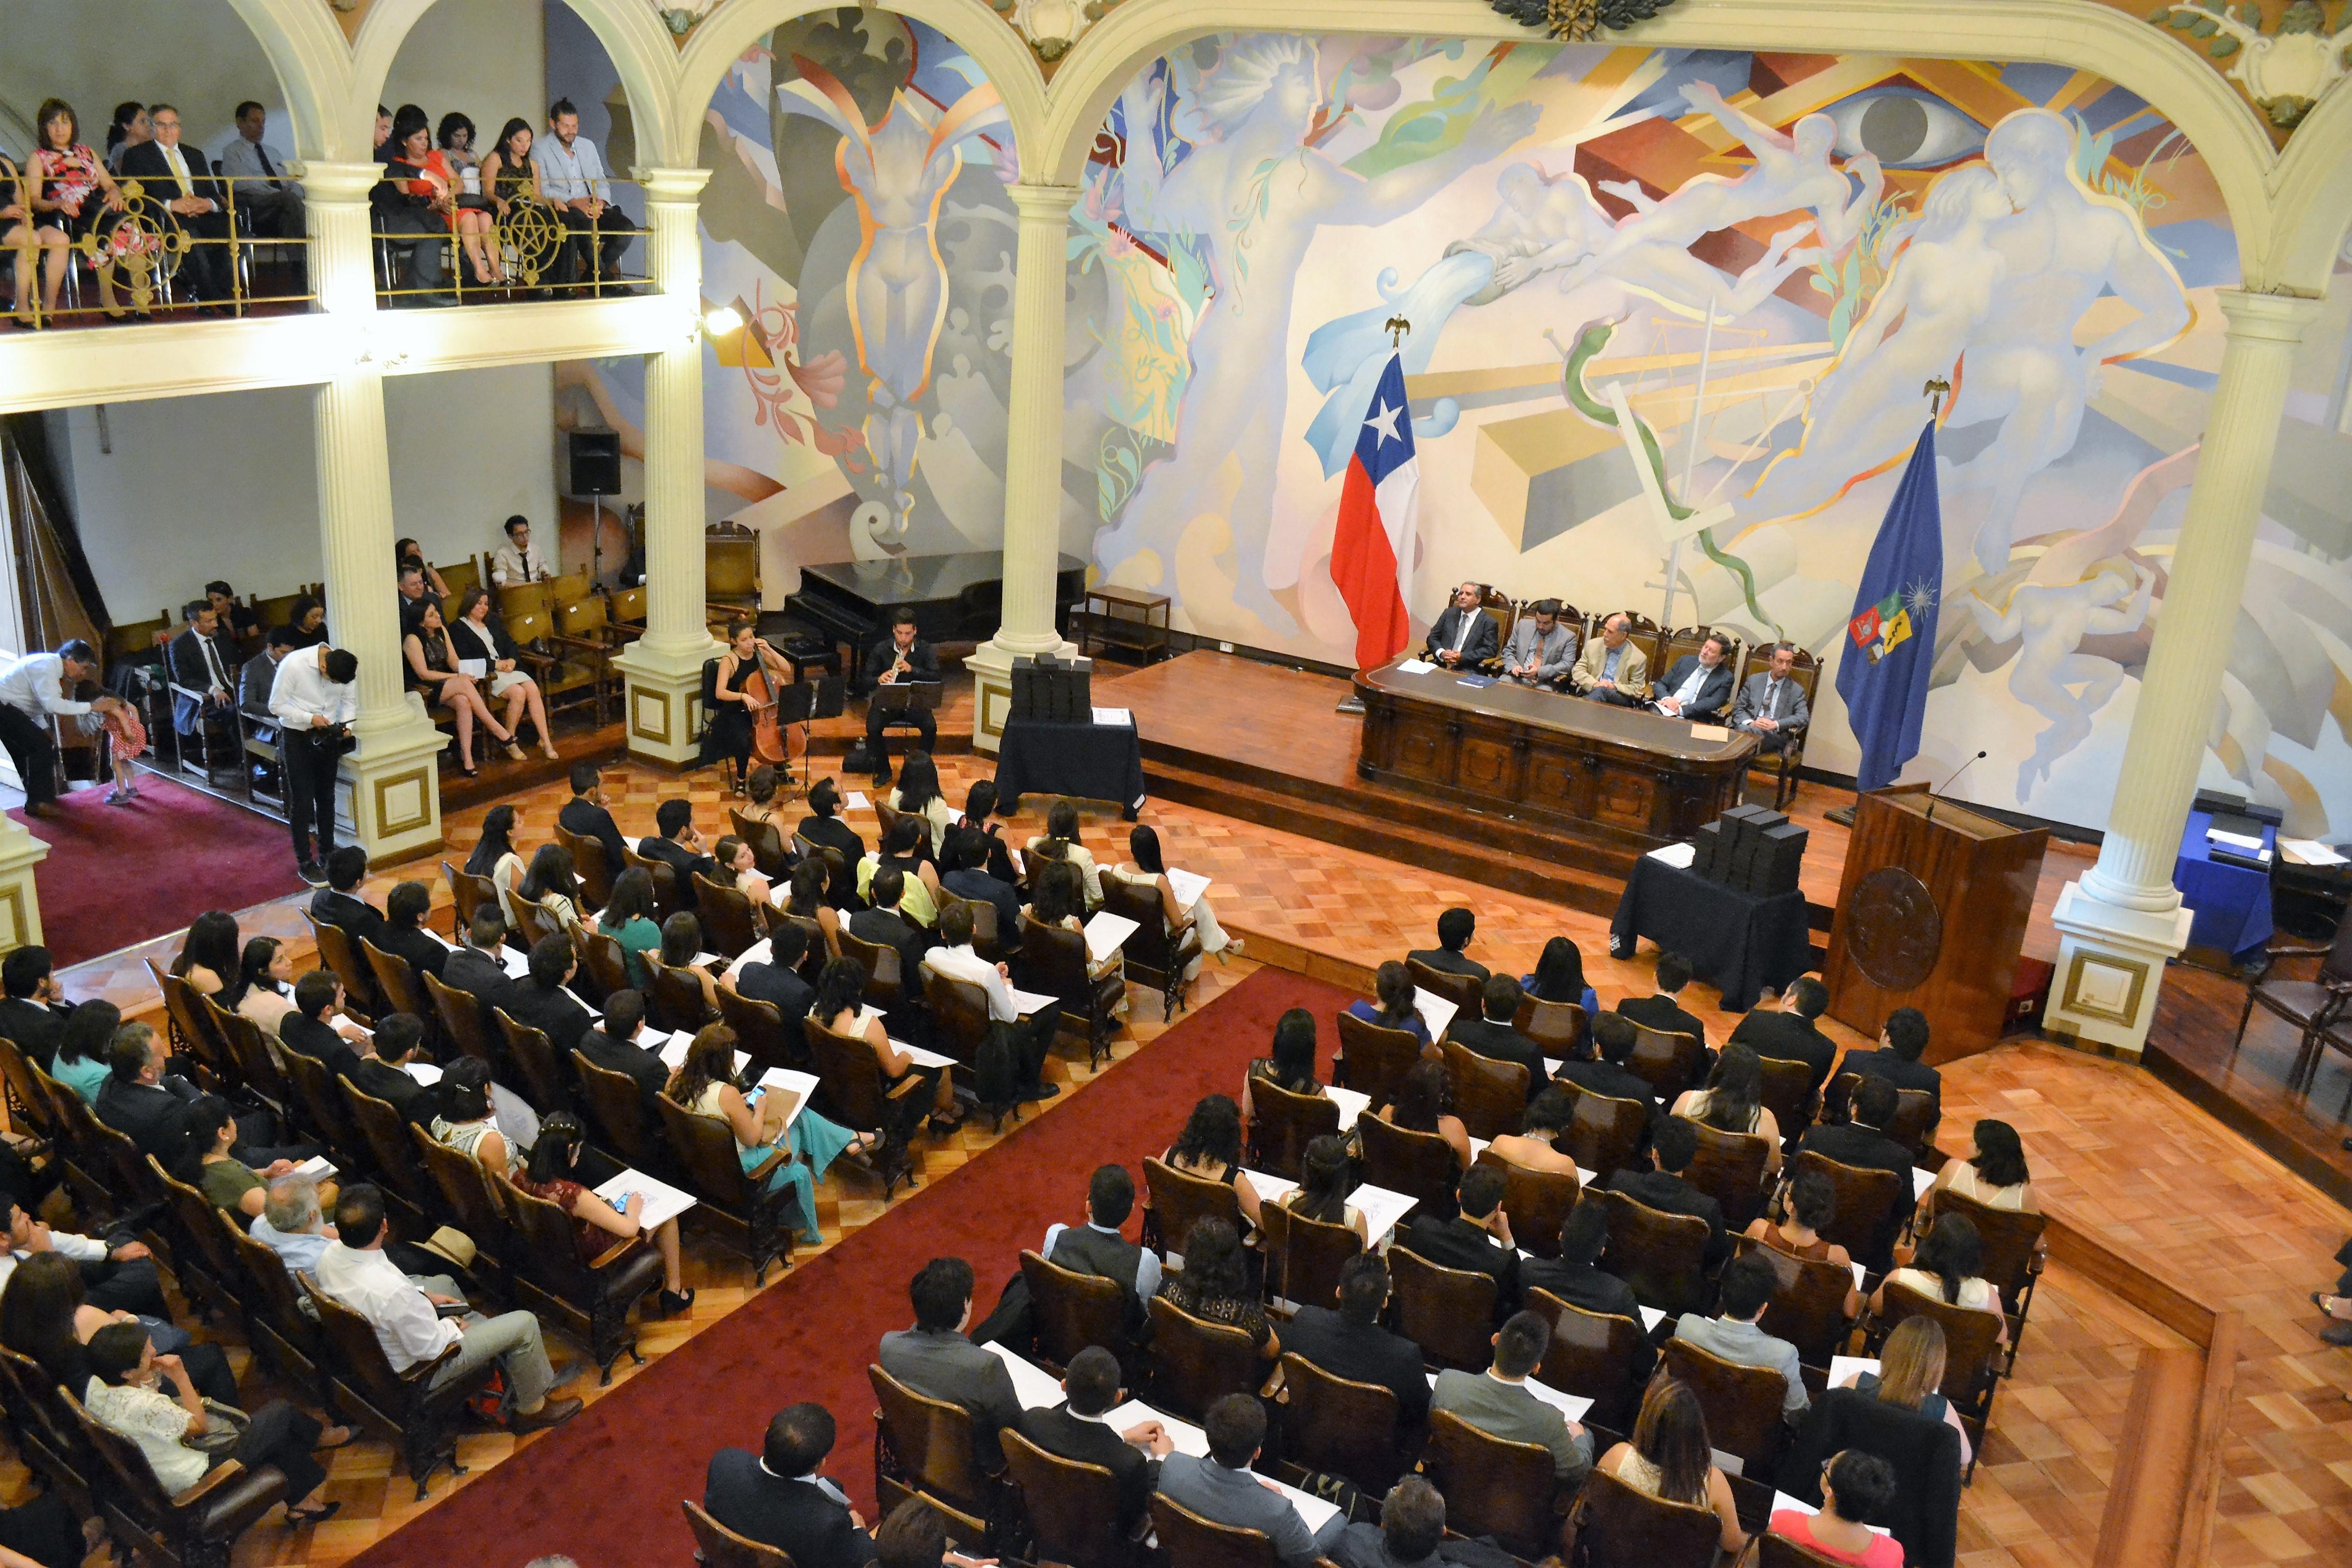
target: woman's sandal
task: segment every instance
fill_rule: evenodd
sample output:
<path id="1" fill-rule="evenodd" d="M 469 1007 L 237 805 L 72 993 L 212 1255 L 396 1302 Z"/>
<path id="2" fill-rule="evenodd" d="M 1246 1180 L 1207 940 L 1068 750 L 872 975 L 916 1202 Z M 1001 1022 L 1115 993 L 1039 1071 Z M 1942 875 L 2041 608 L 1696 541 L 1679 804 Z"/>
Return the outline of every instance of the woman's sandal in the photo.
<path id="1" fill-rule="evenodd" d="M 526 754 L 519 743 L 514 739 L 510 738 L 502 743 L 504 752 L 509 760 L 520 763 L 527 760 Z"/>
<path id="2" fill-rule="evenodd" d="M 331 1519 L 339 1511 L 341 1505 L 340 1500 L 327 1502 L 313 1510 L 299 1510 L 290 1505 L 286 1508 L 286 1516 L 289 1525 L 299 1528 L 312 1527 Z"/>
<path id="3" fill-rule="evenodd" d="M 346 1426 L 328 1426 L 322 1431 L 320 1440 L 313 1446 L 313 1451 L 330 1451 L 348 1445 L 355 1439 L 356 1434 L 354 1429 Z"/>

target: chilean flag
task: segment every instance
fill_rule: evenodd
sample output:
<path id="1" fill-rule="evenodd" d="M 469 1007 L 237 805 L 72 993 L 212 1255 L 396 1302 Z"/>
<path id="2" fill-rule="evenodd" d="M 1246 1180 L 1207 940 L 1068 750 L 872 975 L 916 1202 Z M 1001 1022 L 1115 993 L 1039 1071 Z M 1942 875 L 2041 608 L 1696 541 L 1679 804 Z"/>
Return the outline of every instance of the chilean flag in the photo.
<path id="1" fill-rule="evenodd" d="M 1404 595 L 1419 475 L 1401 358 L 1393 353 L 1378 382 L 1346 473 L 1333 542 L 1330 575 L 1350 610 L 1357 630 L 1358 668 L 1372 669 L 1397 657 L 1410 643 L 1410 630 Z"/>

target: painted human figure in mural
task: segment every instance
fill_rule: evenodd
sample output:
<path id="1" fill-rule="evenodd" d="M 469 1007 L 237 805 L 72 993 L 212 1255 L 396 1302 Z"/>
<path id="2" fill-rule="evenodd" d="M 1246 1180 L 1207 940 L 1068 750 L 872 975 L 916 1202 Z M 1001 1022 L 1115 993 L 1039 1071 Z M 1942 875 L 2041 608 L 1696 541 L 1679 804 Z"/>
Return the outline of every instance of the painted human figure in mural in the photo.
<path id="1" fill-rule="evenodd" d="M 1297 632 L 1295 620 L 1274 598 L 1265 560 L 1285 394 L 1285 354 L 1297 273 L 1308 246 L 1326 224 L 1374 227 L 1402 217 L 1534 128 L 1538 106 L 1521 103 L 1488 111 L 1472 122 L 1455 148 L 1371 178 L 1351 173 L 1307 142 L 1320 98 L 1315 42 L 1298 36 L 1258 34 L 1225 39 L 1213 67 L 1186 90 L 1153 75 L 1128 89 L 1124 123 L 1136 129 L 1161 124 L 1168 94 L 1183 94 L 1166 121 L 1192 145 L 1169 167 L 1137 129 L 1122 171 L 1122 201 L 1130 226 L 1140 234 L 1193 237 L 1203 252 L 1212 293 L 1189 338 L 1190 372 L 1179 407 L 1173 452 L 1150 468 L 1115 525 L 1097 533 L 1096 558 L 1111 573 L 1145 549 L 1160 552 L 1160 574 L 1169 571 L 1176 542 L 1196 516 L 1222 507 L 1228 523 L 1235 602 L 1282 637 Z"/>
<path id="2" fill-rule="evenodd" d="M 2012 210 L 1995 174 L 1979 163 L 1948 172 L 1929 189 L 1908 243 L 1897 255 L 1891 273 L 1810 396 L 1801 444 L 1773 461 L 1752 490 L 1734 502 L 1735 517 L 1743 522 L 1803 515 L 1834 500 L 1848 484 L 1908 451 L 1927 416 L 1922 387 L 1930 378 L 1949 378 L 1965 344 L 1991 310 L 2004 279 L 2008 261 L 1990 243 L 1990 230 Z"/>
<path id="3" fill-rule="evenodd" d="M 1947 426 L 1958 428 L 1998 420 L 2000 428 L 1991 445 L 1948 478 L 1953 488 L 1990 488 L 1991 503 L 1974 542 L 1978 563 L 1989 574 L 2006 564 L 2023 488 L 2033 476 L 2072 448 L 2103 363 L 2161 347 L 2186 330 L 2192 315 L 2187 295 L 2170 262 L 2147 236 L 2137 214 L 2120 199 L 2094 193 L 2074 172 L 2076 133 L 2069 121 L 2044 109 L 2028 107 L 2007 115 L 1988 136 L 1984 154 L 2016 211 L 1990 228 L 1990 243 L 2006 262 L 2003 282 L 1966 344 L 1965 374 Z M 2109 290 L 2137 313 L 2084 349 L 2074 346 L 2075 328 L 2095 300 Z"/>
<path id="4" fill-rule="evenodd" d="M 849 263 L 845 289 L 859 366 L 868 375 L 871 407 L 863 434 L 887 496 L 858 509 L 859 530 L 872 541 L 905 532 L 913 502 L 911 487 L 922 428 L 914 403 L 927 388 L 947 307 L 949 279 L 934 237 L 940 205 L 961 168 L 960 143 L 983 130 L 1008 122 L 993 85 L 978 86 L 942 110 L 901 89 L 880 123 L 870 128 L 846 89 L 814 62 L 795 58 L 798 77 L 776 89 L 782 108 L 822 121 L 844 136 L 835 160 L 841 182 L 856 205 L 862 241 Z"/>
<path id="5" fill-rule="evenodd" d="M 2020 767 L 2015 797 L 2021 804 L 2029 800 L 2037 780 L 2047 777 L 2053 764 L 2091 735 L 2095 717 L 2121 686 L 2125 672 L 2116 661 L 2078 651 L 2084 637 L 2131 633 L 2145 624 L 2155 578 L 2145 567 L 2134 566 L 2130 577 L 2117 565 L 2109 565 L 2086 580 L 2064 585 L 2022 584 L 2013 593 L 2005 611 L 1998 611 L 1974 592 L 1965 596 L 1968 606 L 1986 637 L 1995 641 L 2021 640 L 2008 682 L 2011 694 L 2052 721 L 2038 736 L 2033 752 Z"/>

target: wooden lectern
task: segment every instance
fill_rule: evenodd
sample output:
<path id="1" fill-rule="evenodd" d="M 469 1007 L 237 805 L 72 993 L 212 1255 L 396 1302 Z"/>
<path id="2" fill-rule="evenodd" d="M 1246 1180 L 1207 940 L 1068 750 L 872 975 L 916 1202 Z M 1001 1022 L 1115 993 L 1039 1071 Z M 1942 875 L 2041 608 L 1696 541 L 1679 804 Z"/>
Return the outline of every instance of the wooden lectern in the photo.
<path id="1" fill-rule="evenodd" d="M 1859 796 L 1824 967 L 1830 1016 L 1874 1038 L 1890 1012 L 1909 1005 L 1925 1012 L 1932 1029 L 1926 1062 L 1940 1063 L 1990 1049 L 2000 1038 L 2049 831 L 2018 829 L 1928 794 L 1924 783 L 1889 787 Z"/>

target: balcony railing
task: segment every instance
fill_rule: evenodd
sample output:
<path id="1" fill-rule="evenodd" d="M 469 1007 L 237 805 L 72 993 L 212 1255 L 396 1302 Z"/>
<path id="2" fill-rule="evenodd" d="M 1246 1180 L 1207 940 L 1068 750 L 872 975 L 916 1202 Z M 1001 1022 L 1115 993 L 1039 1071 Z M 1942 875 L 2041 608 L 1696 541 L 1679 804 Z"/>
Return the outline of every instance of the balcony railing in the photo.
<path id="1" fill-rule="evenodd" d="M 182 195 L 172 183 L 118 177 L 113 196 L 93 189 L 79 214 L 32 215 L 64 226 L 40 226 L 23 219 L 0 219 L 0 235 L 7 238 L 0 282 L 9 292 L 9 317 L 18 328 L 93 324 L 201 310 L 236 315 L 299 309 L 312 297 L 299 187 L 291 181 L 198 175 L 194 197 Z M 13 168 L 0 168 L 0 201 L 22 198 Z"/>
<path id="2" fill-rule="evenodd" d="M 609 179 L 597 182 L 604 205 L 593 214 L 584 205 L 532 197 L 495 198 L 464 191 L 431 203 L 403 197 L 377 202 L 372 226 L 379 300 L 393 307 L 488 303 L 515 300 L 610 297 L 635 293 L 645 282 L 641 268 L 629 266 L 629 255 L 648 233 L 628 209 L 644 210 L 643 194 L 630 181 Z"/>

